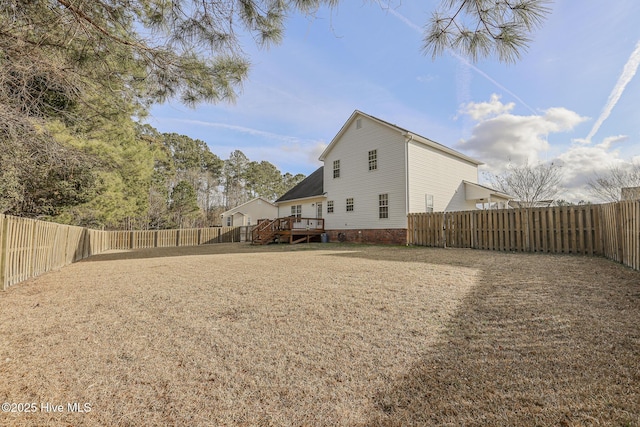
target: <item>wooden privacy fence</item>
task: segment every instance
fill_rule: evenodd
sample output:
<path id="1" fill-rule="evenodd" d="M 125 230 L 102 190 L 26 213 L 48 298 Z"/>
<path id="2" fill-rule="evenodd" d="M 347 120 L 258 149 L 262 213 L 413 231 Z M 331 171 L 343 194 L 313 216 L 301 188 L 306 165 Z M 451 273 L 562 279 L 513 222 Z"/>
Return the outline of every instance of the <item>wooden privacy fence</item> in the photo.
<path id="1" fill-rule="evenodd" d="M 154 230 L 130 231 L 113 231 L 109 232 L 109 245 L 111 249 L 129 249 L 163 247 L 196 246 L 207 244 L 221 243 L 244 242 L 250 240 L 250 226 L 237 226 L 235 227 L 219 227 L 192 229 Z"/>
<path id="2" fill-rule="evenodd" d="M 193 246 L 206 244 L 247 241 L 250 237 L 250 227 L 222 227 L 194 229 L 134 231 L 102 231 L 4 215 L 0 214 L 0 291 L 17 283 L 111 249 L 130 249 L 160 247 Z"/>
<path id="3" fill-rule="evenodd" d="M 561 253 L 568 253 L 605 256 L 640 271 L 640 201 L 625 201 L 611 204 L 558 207 L 467 211 L 459 212 L 408 214 L 408 243 L 422 246 L 468 248 L 505 251 Z"/>
<path id="4" fill-rule="evenodd" d="M 27 279 L 64 266 L 108 249 L 108 244 L 105 234 L 101 231 L 29 219 L 0 215 L 0 289 L 4 289 Z"/>

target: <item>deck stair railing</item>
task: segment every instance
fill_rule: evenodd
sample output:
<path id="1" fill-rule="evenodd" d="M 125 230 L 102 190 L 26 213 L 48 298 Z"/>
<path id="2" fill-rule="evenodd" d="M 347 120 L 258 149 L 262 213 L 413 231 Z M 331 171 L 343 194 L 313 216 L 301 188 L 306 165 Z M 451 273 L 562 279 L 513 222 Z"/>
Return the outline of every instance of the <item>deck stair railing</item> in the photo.
<path id="1" fill-rule="evenodd" d="M 272 242 L 275 238 L 279 229 L 280 218 L 273 220 L 265 219 L 259 220 L 257 225 L 252 231 L 252 242 L 255 244 L 264 245 Z"/>

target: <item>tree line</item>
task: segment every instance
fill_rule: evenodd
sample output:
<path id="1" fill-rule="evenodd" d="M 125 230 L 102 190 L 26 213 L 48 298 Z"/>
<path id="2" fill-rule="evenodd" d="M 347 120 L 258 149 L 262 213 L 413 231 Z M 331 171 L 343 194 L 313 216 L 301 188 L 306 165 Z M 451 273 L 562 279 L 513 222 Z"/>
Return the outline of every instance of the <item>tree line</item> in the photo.
<path id="1" fill-rule="evenodd" d="M 281 2 L 206 2 L 147 0 L 128 1 L 74 0 L 9 0 L 0 2 L 0 212 L 92 227 L 151 227 L 158 228 L 214 224 L 219 212 L 258 194 L 271 199 L 301 177 L 283 174 L 269 162 L 252 162 L 238 150 L 225 161 L 212 154 L 203 142 L 173 134 L 161 134 L 144 123 L 150 105 L 174 98 L 191 107 L 200 102 L 230 101 L 247 74 L 248 64 L 235 33 L 253 33 L 261 43 L 279 40 L 285 14 Z M 308 12 L 321 3 L 311 1 L 285 7 Z"/>
<path id="2" fill-rule="evenodd" d="M 125 140 L 117 143 L 118 138 L 101 140 L 71 135 L 60 123 L 48 123 L 46 131 L 56 144 L 48 143 L 47 153 L 33 147 L 31 139 L 18 139 L 9 147 L 14 150 L 0 154 L 0 212 L 23 217 L 36 218 L 95 228 L 130 229 L 158 229 L 220 225 L 220 214 L 257 196 L 273 200 L 306 177 L 301 174 L 281 173 L 276 166 L 267 161 L 251 161 L 241 150 L 234 150 L 226 161 L 213 154 L 204 141 L 173 133 L 161 133 L 147 124 L 130 123 L 131 127 Z M 124 129 L 115 126 L 109 130 L 122 138 Z"/>

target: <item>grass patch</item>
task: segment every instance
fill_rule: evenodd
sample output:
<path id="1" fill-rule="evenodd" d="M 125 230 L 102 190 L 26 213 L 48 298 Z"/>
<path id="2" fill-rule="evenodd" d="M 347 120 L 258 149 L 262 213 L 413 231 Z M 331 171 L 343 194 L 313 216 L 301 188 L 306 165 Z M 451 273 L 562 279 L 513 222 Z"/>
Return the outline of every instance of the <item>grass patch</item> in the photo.
<path id="1" fill-rule="evenodd" d="M 363 246 L 329 244 L 255 247 L 239 243 L 188 248 L 174 248 L 116 252 L 100 255 L 9 289 L 0 296 L 0 401 L 63 404 L 70 402 L 91 403 L 90 413 L 0 413 L 1 425 L 344 425 L 639 425 L 640 413 L 640 273 L 603 259 L 566 256 L 497 253 L 466 250 Z"/>

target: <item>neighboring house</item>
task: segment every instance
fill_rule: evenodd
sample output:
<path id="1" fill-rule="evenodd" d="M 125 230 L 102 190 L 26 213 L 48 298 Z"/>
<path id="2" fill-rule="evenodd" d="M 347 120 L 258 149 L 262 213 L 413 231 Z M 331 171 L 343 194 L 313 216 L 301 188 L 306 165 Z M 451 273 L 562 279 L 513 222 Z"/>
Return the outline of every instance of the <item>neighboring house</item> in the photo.
<path id="1" fill-rule="evenodd" d="M 260 196 L 225 212 L 221 214 L 222 220 L 222 226 L 240 226 L 255 225 L 259 219 L 275 219 L 278 215 L 278 209 L 276 205 Z"/>
<path id="2" fill-rule="evenodd" d="M 342 240 L 363 242 L 406 243 L 407 213 L 472 210 L 479 204 L 506 204 L 512 197 L 478 184 L 478 167 L 481 162 L 412 132 L 356 110 L 343 126 L 319 158 L 325 164 L 276 201 L 279 217 L 294 216 L 305 218 L 325 218 L 324 227 L 331 240 Z"/>

